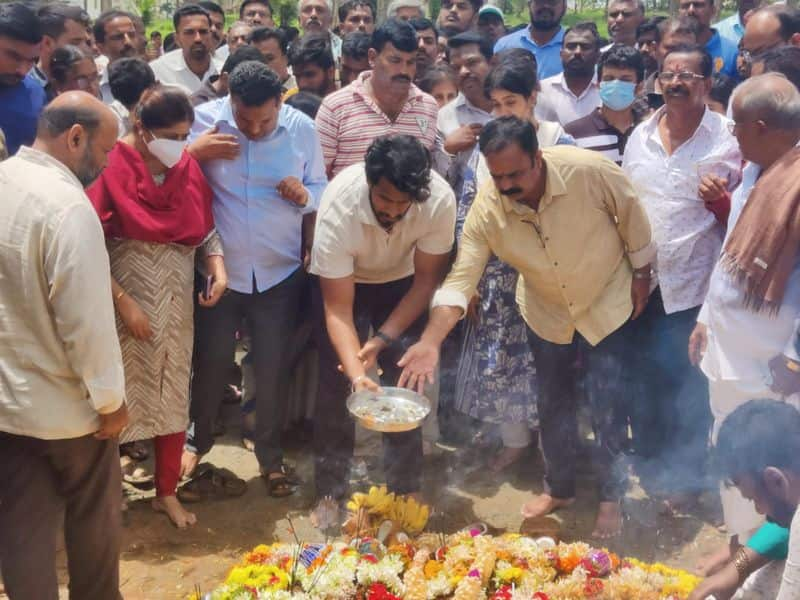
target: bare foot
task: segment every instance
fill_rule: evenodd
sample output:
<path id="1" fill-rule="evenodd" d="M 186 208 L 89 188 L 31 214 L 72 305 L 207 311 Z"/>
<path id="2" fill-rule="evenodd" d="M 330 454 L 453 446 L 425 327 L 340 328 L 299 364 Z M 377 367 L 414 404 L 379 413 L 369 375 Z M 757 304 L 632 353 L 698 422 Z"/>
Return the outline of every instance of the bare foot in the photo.
<path id="1" fill-rule="evenodd" d="M 156 497 L 152 502 L 153 509 L 157 512 L 166 513 L 174 525 L 179 529 L 185 529 L 189 526 L 196 524 L 197 520 L 195 515 L 185 509 L 174 495 L 170 496 Z"/>
<path id="2" fill-rule="evenodd" d="M 521 512 L 522 516 L 527 519 L 532 519 L 541 517 L 561 508 L 569 506 L 574 503 L 575 498 L 567 498 L 565 499 L 552 497 L 548 494 L 542 494 L 535 497 L 531 500 L 523 505 Z"/>
<path id="3" fill-rule="evenodd" d="M 497 473 L 501 472 L 515 463 L 520 459 L 526 448 L 511 448 L 505 447 L 489 461 L 489 467 L 492 472 Z"/>
<path id="4" fill-rule="evenodd" d="M 188 450 L 184 450 L 181 457 L 180 478 L 186 478 L 191 477 L 199 462 L 200 456 L 197 454 Z"/>
<path id="5" fill-rule="evenodd" d="M 708 577 L 718 571 L 732 559 L 732 555 L 730 545 L 726 544 L 713 553 L 705 556 L 698 562 L 695 568 L 696 573 L 702 577 Z"/>
<path id="6" fill-rule="evenodd" d="M 599 503 L 598 512 L 594 530 L 591 537 L 601 539 L 607 539 L 620 535 L 622 530 L 622 512 L 619 502 L 604 501 Z"/>

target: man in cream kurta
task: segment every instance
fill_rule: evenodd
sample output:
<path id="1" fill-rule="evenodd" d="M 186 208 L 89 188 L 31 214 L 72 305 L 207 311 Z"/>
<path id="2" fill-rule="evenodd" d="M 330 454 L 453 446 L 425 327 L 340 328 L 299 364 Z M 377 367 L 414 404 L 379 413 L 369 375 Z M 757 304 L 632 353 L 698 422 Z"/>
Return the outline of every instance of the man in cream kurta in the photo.
<path id="1" fill-rule="evenodd" d="M 124 376 L 112 302 L 109 265 L 102 228 L 82 187 L 98 174 L 117 136 L 117 119 L 99 100 L 82 92 L 69 92 L 52 101 L 41 117 L 37 139 L 32 148 L 22 147 L 16 156 L 0 163 L 0 350 L 0 513 L 0 564 L 6 592 L 11 599 L 57 598 L 56 545 L 59 531 L 64 531 L 68 559 L 70 598 L 118 599 L 118 561 L 121 532 L 119 455 L 116 437 L 128 419 L 124 401 Z"/>

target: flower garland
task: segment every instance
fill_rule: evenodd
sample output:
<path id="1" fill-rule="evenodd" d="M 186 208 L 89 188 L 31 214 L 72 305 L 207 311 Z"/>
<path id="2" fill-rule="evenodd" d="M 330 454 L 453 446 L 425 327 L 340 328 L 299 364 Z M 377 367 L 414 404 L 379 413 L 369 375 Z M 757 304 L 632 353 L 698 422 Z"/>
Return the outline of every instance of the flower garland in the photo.
<path id="1" fill-rule="evenodd" d="M 349 545 L 344 543 L 291 545 L 285 544 L 260 545 L 249 552 L 229 572 L 224 583 L 212 592 L 193 596 L 192 600 L 385 600 L 581 600 L 685 600 L 699 582 L 698 578 L 686 572 L 657 563 L 649 564 L 631 558 L 621 559 L 603 548 L 593 548 L 584 543 L 556 544 L 547 538 L 536 540 L 514 534 L 492 537 L 474 531 L 447 536 L 444 545 L 433 551 L 431 542 L 441 538 L 421 536 L 415 541 L 386 547 L 372 541 L 358 540 Z"/>

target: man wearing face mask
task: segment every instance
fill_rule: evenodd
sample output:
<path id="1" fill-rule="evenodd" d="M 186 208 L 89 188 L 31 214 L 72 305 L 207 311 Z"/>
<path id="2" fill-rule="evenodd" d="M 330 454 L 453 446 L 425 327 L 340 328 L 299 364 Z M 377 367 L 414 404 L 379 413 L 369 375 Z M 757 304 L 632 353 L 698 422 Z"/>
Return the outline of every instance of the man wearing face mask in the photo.
<path id="1" fill-rule="evenodd" d="M 345 401 L 351 391 L 377 391 L 380 385 L 367 374 L 374 365 L 382 366 L 385 385 L 395 386 L 400 372 L 396 364 L 409 339 L 415 339 L 421 332 L 427 306 L 446 269 L 453 243 L 456 210 L 454 194 L 443 178 L 431 170 L 430 154 L 415 137 L 404 135 L 380 136 L 367 149 L 365 162 L 348 166 L 333 179 L 323 195 L 317 219 L 310 271 L 320 278 L 314 293 L 314 318 L 320 356 L 319 392 L 316 404 L 314 442 L 316 491 L 319 499 L 330 496 L 341 503 L 347 496 L 347 472 L 354 445 L 355 427 L 346 410 Z M 420 428 L 410 432 L 384 435 L 384 466 L 389 489 L 398 494 L 420 493 L 422 462 L 422 437 Z"/>
<path id="2" fill-rule="evenodd" d="M 539 78 L 543 79 L 559 74 L 563 69 L 560 55 L 565 29 L 560 25 L 566 11 L 566 0 L 529 0 L 530 26 L 511 33 L 498 40 L 494 48 L 495 54 L 510 48 L 523 48 L 534 54 L 537 60 Z"/>
<path id="3" fill-rule="evenodd" d="M 307 116 L 281 102 L 281 83 L 277 75 L 261 62 L 247 61 L 235 68 L 229 76 L 229 96 L 198 107 L 191 138 L 198 138 L 211 127 L 238 144 L 239 151 L 235 158 L 206 160 L 201 164 L 214 193 L 213 208 L 215 223 L 222 242 L 230 290 L 215 307 L 199 312 L 197 322 L 195 366 L 192 383 L 191 417 L 192 423 L 183 462 L 183 473 L 192 473 L 199 459 L 213 446 L 213 425 L 221 401 L 227 372 L 234 355 L 235 333 L 243 318 L 248 319 L 253 342 L 252 351 L 257 391 L 254 449 L 270 496 L 281 497 L 293 493 L 293 486 L 284 469 L 280 437 L 286 407 L 284 395 L 280 392 L 287 376 L 285 342 L 294 332 L 305 274 L 300 253 L 303 216 L 316 210 L 326 180 L 322 150 L 312 121 Z"/>
<path id="4" fill-rule="evenodd" d="M 712 58 L 701 46 L 682 46 L 667 54 L 659 76 L 666 104 L 633 132 L 627 144 L 623 165 L 649 217 L 657 244 L 656 286 L 636 332 L 639 338 L 636 373 L 642 393 L 637 395 L 630 417 L 637 453 L 647 461 L 648 471 L 640 473 L 644 483 L 663 498 L 668 510 L 682 510 L 695 501 L 704 487 L 704 469 L 710 418 L 707 387 L 699 370 L 691 365 L 683 349 L 697 319 L 723 241 L 728 208 L 721 203 L 705 204 L 699 196 L 702 177 L 713 173 L 729 191 L 739 182 L 742 157 L 734 136 L 730 133 L 727 119 L 707 108 L 704 100 L 711 86 Z"/>
<path id="5" fill-rule="evenodd" d="M 207 10 L 195 4 L 187 4 L 178 9 L 173 16 L 176 38 L 179 48 L 150 63 L 158 81 L 165 85 L 173 85 L 179 87 L 188 95 L 195 93 L 212 77 L 218 75 L 221 64 L 212 56 L 216 45 L 211 34 L 212 21 Z"/>
<path id="6" fill-rule="evenodd" d="M 599 92 L 602 105 L 586 116 L 564 126 L 565 132 L 573 137 L 578 146 L 603 153 L 608 158 L 621 165 L 627 141 L 633 130 L 643 118 L 643 111 L 634 104 L 642 86 L 644 66 L 641 54 L 631 46 L 616 45 L 604 54 L 598 66 Z"/>
<path id="7" fill-rule="evenodd" d="M 564 34 L 561 58 L 564 69 L 562 73 L 541 81 L 541 89 L 535 110 L 537 118 L 548 121 L 553 121 L 564 125 L 587 115 L 594 111 L 601 103 L 596 71 L 596 67 L 600 54 L 600 38 L 595 24 L 590 22 L 576 24 Z"/>

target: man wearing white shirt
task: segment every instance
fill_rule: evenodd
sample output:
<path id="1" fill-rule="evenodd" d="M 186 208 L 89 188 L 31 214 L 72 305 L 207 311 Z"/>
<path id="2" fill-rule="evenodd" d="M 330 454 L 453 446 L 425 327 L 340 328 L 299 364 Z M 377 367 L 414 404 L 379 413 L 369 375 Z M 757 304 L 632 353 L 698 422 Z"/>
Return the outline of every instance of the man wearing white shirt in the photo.
<path id="1" fill-rule="evenodd" d="M 722 253 L 711 276 L 708 292 L 689 342 L 689 354 L 692 361 L 699 365 L 708 379 L 711 411 L 714 418 L 712 442 L 716 437 L 722 423 L 737 407 L 754 398 L 783 398 L 788 395 L 778 384 L 800 367 L 795 343 L 800 317 L 800 259 L 784 265 L 790 270 L 778 302 L 759 306 L 760 292 L 752 292 L 746 277 L 736 276 L 740 271 L 731 246 L 754 216 L 766 220 L 761 228 L 751 229 L 752 243 L 761 246 L 758 230 L 783 230 L 790 226 L 783 222 L 771 223 L 782 200 L 779 194 L 771 194 L 766 199 L 760 189 L 769 178 L 771 168 L 780 167 L 783 157 L 792 158 L 800 141 L 800 92 L 787 80 L 776 73 L 750 78 L 736 89 L 732 101 L 733 129 L 744 159 L 750 161 L 743 171 L 742 183 L 733 193 L 727 234 Z M 723 485 L 720 490 L 727 532 L 743 544 L 763 520 L 756 512 L 752 502 L 746 499 L 735 489 Z M 731 558 L 728 544 L 705 562 L 705 570 L 709 571 Z M 712 186 L 720 191 L 722 182 L 709 175 Z M 759 258 L 766 273 L 769 264 Z"/>
<path id="2" fill-rule="evenodd" d="M 600 38 L 595 23 L 580 23 L 567 30 L 564 36 L 561 52 L 563 72 L 540 82 L 541 88 L 535 110 L 536 115 L 540 120 L 553 121 L 565 125 L 589 114 L 602 104 L 595 70 L 600 54 Z"/>
<path id="3" fill-rule="evenodd" d="M 108 76 L 108 66 L 121 58 L 137 57 L 137 41 L 138 35 L 135 28 L 132 16 L 127 12 L 116 10 L 110 10 L 101 14 L 94 23 L 93 32 L 97 45 L 103 54 L 95 60 L 101 75 L 100 87 L 103 102 L 110 105 L 114 100 L 110 88 Z"/>
<path id="4" fill-rule="evenodd" d="M 188 96 L 199 90 L 210 77 L 218 74 L 220 65 L 213 57 L 214 40 L 211 34 L 211 19 L 207 10 L 197 5 L 187 4 L 178 9 L 174 14 L 173 21 L 176 33 L 176 42 L 179 48 L 170 52 L 150 63 L 157 79 L 161 84 L 180 87 Z"/>
<path id="5" fill-rule="evenodd" d="M 319 352 L 319 393 L 315 411 L 315 474 L 318 499 L 329 495 L 339 501 L 347 497 L 347 470 L 354 446 L 355 425 L 347 415 L 345 400 L 352 390 L 378 391 L 378 384 L 366 374 L 376 363 L 382 367 L 386 385 L 396 385 L 400 372 L 397 362 L 407 346 L 421 334 L 425 314 L 432 297 L 445 272 L 453 244 L 456 210 L 454 194 L 442 177 L 432 171 L 429 152 L 416 138 L 404 134 L 376 138 L 366 152 L 365 161 L 346 168 L 331 181 L 322 197 L 318 213 L 310 270 L 319 277 L 319 287 L 315 289 L 314 314 Z M 384 434 L 384 468 L 389 489 L 400 495 L 420 492 L 422 468 L 422 438 L 420 428 L 406 433 Z"/>
<path id="6" fill-rule="evenodd" d="M 699 46 L 684 46 L 666 56 L 660 76 L 666 104 L 634 131 L 628 142 L 623 160 L 623 169 L 631 180 L 650 221 L 657 250 L 655 288 L 647 308 L 636 328 L 640 340 L 636 380 L 643 390 L 632 399 L 630 416 L 637 452 L 647 463 L 640 474 L 657 493 L 665 494 L 669 506 L 693 500 L 704 488 L 704 466 L 710 416 L 705 382 L 700 372 L 691 365 L 683 348 L 694 327 L 725 232 L 724 215 L 717 216 L 698 196 L 702 175 L 713 173 L 724 179 L 731 188 L 738 181 L 742 155 L 724 117 L 706 108 L 704 100 L 711 86 L 712 60 L 707 51 Z"/>
<path id="7" fill-rule="evenodd" d="M 474 32 L 465 32 L 448 39 L 448 55 L 450 63 L 458 74 L 459 94 L 456 99 L 440 108 L 437 118 L 437 127 L 440 135 L 444 142 L 444 150 L 447 154 L 441 164 L 447 166 L 447 179 L 458 193 L 460 187 L 463 168 L 477 142 L 482 126 L 492 118 L 491 114 L 492 104 L 484 90 L 484 82 L 489 72 L 493 51 L 490 41 Z"/>

